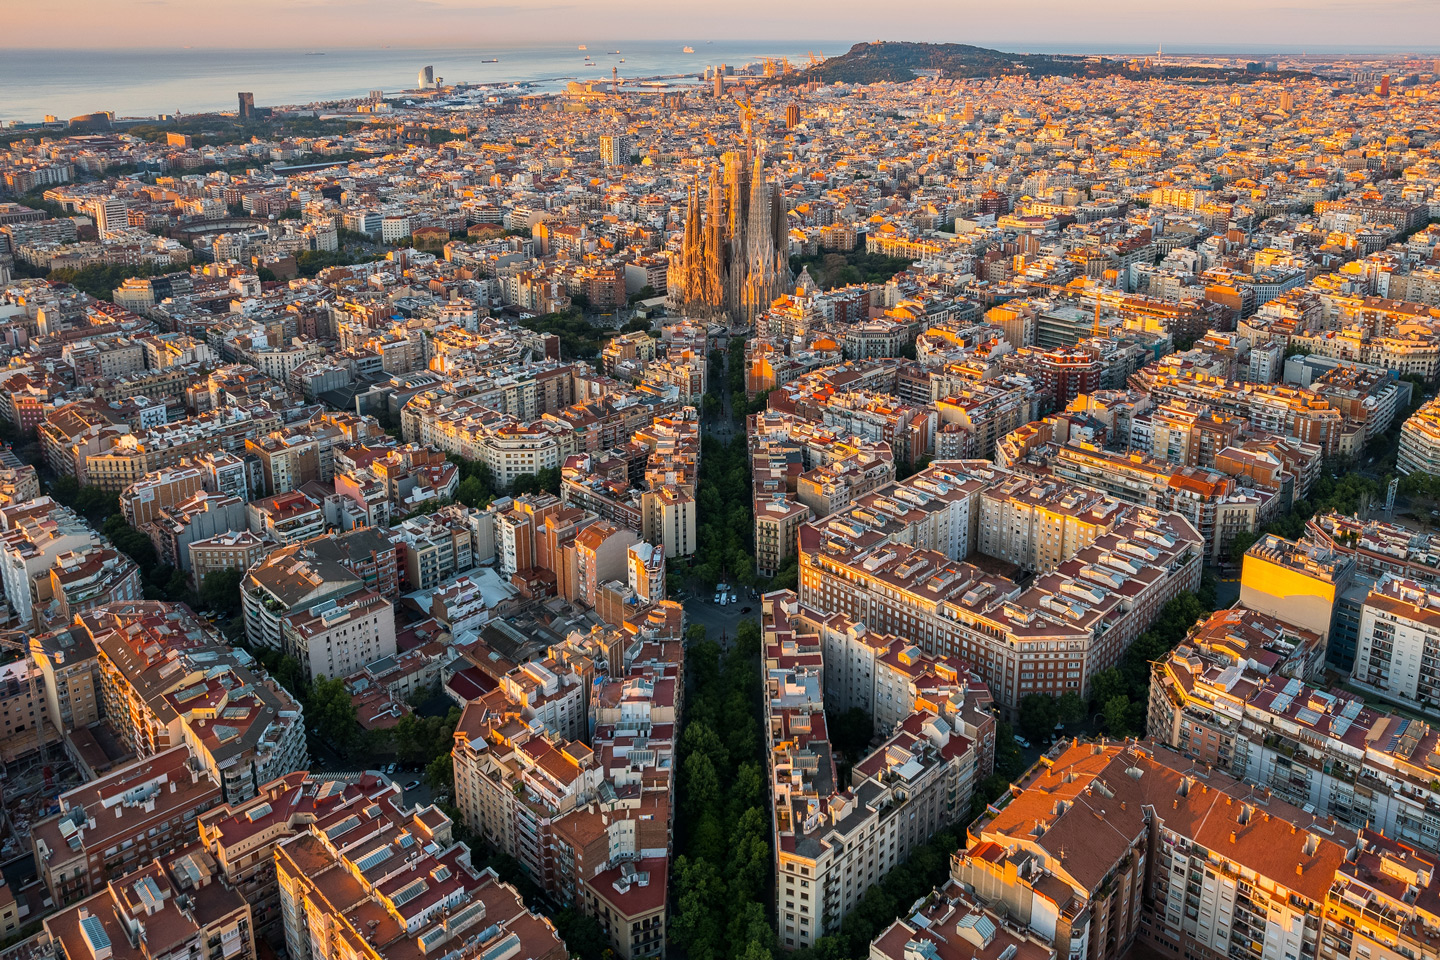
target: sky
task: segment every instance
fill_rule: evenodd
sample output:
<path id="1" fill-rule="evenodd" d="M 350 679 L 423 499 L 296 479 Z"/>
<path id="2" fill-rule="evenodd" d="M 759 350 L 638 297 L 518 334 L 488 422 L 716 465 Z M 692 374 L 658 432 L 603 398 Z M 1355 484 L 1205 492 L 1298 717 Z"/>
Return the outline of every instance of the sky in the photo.
<path id="1" fill-rule="evenodd" d="M 425 47 L 628 40 L 809 40 L 834 42 L 836 54 L 855 41 L 880 39 L 965 42 L 1023 51 L 1027 46 L 1163 44 L 1171 50 L 1232 45 L 1237 51 L 1274 44 L 1277 49 L 1363 47 L 1392 52 L 1411 39 L 1440 49 L 1440 0 L 1117 0 L 909 0 L 887 3 L 868 0 L 371 0 L 0 0 L 0 48 L 294 47 L 299 48 L 404 46 Z"/>

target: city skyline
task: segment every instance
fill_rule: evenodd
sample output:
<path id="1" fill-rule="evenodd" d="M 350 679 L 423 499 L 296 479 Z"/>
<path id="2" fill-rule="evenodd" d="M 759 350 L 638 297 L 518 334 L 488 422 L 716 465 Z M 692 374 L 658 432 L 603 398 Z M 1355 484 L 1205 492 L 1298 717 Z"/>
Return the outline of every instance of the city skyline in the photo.
<path id="1" fill-rule="evenodd" d="M 649 0 L 623 0 L 607 5 L 559 0 L 525 4 L 479 0 L 353 0 L 301 0 L 297 2 L 213 0 L 210 19 L 170 16 L 181 9 L 180 0 L 58 0 L 42 9 L 24 5 L 10 14 L 4 48 L 52 48 L 54 23 L 67 22 L 66 43 L 73 48 L 249 47 L 313 49 L 317 44 L 431 46 L 439 35 L 449 43 L 490 46 L 532 42 L 635 40 L 728 40 L 750 33 L 736 28 L 750 17 L 763 18 L 768 36 L 789 35 L 845 44 L 873 39 L 911 39 L 889 16 L 855 0 L 827 4 L 801 0 L 780 11 L 757 0 L 738 0 L 721 11 L 703 13 Z M 1411 25 L 1405 36 L 1433 36 L 1440 32 L 1440 7 L 1423 0 L 1380 0 L 1371 4 L 1345 0 L 1219 0 L 1208 7 L 1212 16 L 1197 24 L 1180 10 L 1159 13 L 1140 0 L 1114 0 L 1081 8 L 1054 0 L 1022 0 L 999 8 L 964 0 L 960 4 L 923 0 L 910 9 L 910 22 L 937 40 L 1008 48 L 1151 44 L 1252 48 L 1266 44 L 1376 50 L 1427 49 L 1397 47 L 1392 26 L 1398 20 Z M 277 43 L 268 13 L 284 17 L 290 29 Z M 1236 23 L 1245 24 L 1244 40 L 1237 40 Z M 224 18 L 224 32 L 212 29 L 218 18 Z M 554 31 L 557 16 L 563 20 L 563 34 Z M 342 5 L 347 16 L 333 16 Z"/>

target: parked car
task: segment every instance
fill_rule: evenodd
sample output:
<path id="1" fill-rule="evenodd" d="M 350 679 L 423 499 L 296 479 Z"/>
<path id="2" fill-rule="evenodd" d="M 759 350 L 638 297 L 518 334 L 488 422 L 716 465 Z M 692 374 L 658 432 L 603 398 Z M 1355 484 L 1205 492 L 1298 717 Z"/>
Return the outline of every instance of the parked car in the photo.
<path id="1" fill-rule="evenodd" d="M 1013 738 L 1015 742 L 1024 748 L 1028 749 L 1032 746 L 1029 741 L 1019 735 L 1015 735 Z"/>
<path id="2" fill-rule="evenodd" d="M 713 602 L 719 605 L 723 605 L 723 594 L 717 592 L 714 596 Z"/>
<path id="3" fill-rule="evenodd" d="M 407 791 L 416 789 L 421 785 L 421 781 L 419 779 L 415 779 L 406 784 L 403 788 Z"/>

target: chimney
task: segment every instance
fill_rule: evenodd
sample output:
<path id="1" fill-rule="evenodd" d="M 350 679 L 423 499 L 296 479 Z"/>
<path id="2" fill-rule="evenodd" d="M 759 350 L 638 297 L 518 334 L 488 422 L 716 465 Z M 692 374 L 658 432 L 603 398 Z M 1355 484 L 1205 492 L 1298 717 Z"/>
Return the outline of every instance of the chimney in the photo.
<path id="1" fill-rule="evenodd" d="M 1295 869 L 1296 875 L 1303 875 L 1303 864 L 1298 862 L 1297 863 Z"/>
<path id="2" fill-rule="evenodd" d="M 1237 835 L 1235 831 L 1230 831 L 1230 843 L 1235 844 L 1237 839 Z"/>

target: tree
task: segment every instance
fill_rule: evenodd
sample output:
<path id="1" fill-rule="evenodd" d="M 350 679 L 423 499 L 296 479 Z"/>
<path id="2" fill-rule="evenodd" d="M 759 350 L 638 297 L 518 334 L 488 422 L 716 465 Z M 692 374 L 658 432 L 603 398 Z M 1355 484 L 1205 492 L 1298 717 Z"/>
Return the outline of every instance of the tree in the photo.
<path id="1" fill-rule="evenodd" d="M 467 507 L 479 508 L 489 500 L 489 492 L 485 486 L 478 477 L 472 475 L 464 479 L 457 488 L 456 499 Z"/>
<path id="2" fill-rule="evenodd" d="M 1121 694 L 1110 698 L 1105 704 L 1102 715 L 1107 729 L 1112 736 L 1120 737 L 1128 735 L 1130 731 L 1130 713 L 1131 703 L 1128 696 Z"/>
<path id="3" fill-rule="evenodd" d="M 321 674 L 314 683 L 306 712 L 323 739 L 342 753 L 349 753 L 360 740 L 361 730 L 355 705 L 343 681 L 338 678 L 328 679 Z"/>
<path id="4" fill-rule="evenodd" d="M 1020 726 L 1028 737 L 1038 741 L 1052 730 L 1058 718 L 1059 712 L 1055 698 L 1049 695 L 1036 693 L 1024 696 L 1019 704 Z"/>
<path id="5" fill-rule="evenodd" d="M 1114 698 L 1120 696 L 1127 696 L 1130 688 L 1128 683 L 1118 668 L 1111 667 L 1096 674 L 1091 681 L 1091 696 L 1092 702 L 1102 709 Z"/>
<path id="6" fill-rule="evenodd" d="M 213 571 L 205 575 L 199 590 L 200 601 L 207 609 L 211 609 L 225 617 L 234 617 L 241 609 L 241 585 L 245 573 L 237 568 L 230 569 Z"/>
<path id="7" fill-rule="evenodd" d="M 1246 553 L 1260 538 L 1260 534 L 1247 531 L 1240 531 L 1233 539 L 1228 549 L 1228 558 L 1232 564 L 1241 564 Z"/>
<path id="8" fill-rule="evenodd" d="M 1067 724 L 1077 723 L 1084 719 L 1086 712 L 1085 701 L 1078 692 L 1070 691 L 1060 697 L 1057 704 L 1058 710 L 1059 722 Z"/>
<path id="9" fill-rule="evenodd" d="M 423 777 L 434 793 L 447 793 L 453 795 L 454 774 L 453 769 L 453 754 L 446 752 L 435 757 L 427 766 Z"/>

